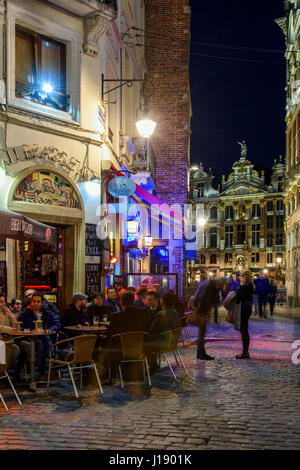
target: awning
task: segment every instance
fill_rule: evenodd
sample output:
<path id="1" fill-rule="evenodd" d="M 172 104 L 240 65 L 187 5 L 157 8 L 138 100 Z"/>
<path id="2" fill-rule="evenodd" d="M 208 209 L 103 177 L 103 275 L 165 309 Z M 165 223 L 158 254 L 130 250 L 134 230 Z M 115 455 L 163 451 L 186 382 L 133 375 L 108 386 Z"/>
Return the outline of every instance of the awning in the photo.
<path id="1" fill-rule="evenodd" d="M 57 241 L 56 229 L 54 227 L 38 222 L 23 215 L 2 209 L 0 209 L 0 236 L 4 238 L 11 238 L 16 240 L 33 241 L 54 245 L 56 245 Z"/>

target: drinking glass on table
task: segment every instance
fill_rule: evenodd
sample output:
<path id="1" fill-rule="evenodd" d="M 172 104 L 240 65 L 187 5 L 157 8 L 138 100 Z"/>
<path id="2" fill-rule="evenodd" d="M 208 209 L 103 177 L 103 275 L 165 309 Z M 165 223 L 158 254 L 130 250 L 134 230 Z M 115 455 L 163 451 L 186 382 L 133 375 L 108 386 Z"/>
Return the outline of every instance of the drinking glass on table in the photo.
<path id="1" fill-rule="evenodd" d="M 94 327 L 98 327 L 99 325 L 99 316 L 94 316 L 93 319 L 93 325 Z"/>
<path id="2" fill-rule="evenodd" d="M 105 314 L 103 316 L 103 321 L 105 324 L 108 320 L 108 316 L 109 315 Z"/>

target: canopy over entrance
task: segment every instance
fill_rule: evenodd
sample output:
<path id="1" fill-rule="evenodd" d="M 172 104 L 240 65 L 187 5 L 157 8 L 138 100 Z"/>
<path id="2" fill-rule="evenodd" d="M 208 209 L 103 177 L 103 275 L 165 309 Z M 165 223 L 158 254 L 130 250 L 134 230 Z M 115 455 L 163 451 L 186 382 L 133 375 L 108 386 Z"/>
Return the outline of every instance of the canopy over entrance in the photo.
<path id="1" fill-rule="evenodd" d="M 23 215 L 2 209 L 0 209 L 0 236 L 6 238 L 11 238 L 16 240 L 33 241 L 54 245 L 57 243 L 56 230 L 54 227 L 38 222 Z"/>

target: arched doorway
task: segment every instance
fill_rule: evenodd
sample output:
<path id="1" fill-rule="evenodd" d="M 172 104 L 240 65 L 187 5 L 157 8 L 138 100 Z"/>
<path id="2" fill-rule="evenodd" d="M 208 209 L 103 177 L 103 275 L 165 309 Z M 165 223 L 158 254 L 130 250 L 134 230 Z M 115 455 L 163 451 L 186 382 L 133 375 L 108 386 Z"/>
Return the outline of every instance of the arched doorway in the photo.
<path id="1" fill-rule="evenodd" d="M 50 167 L 43 166 L 28 169 L 19 174 L 11 188 L 8 200 L 8 209 L 28 216 L 36 220 L 54 226 L 57 230 L 57 244 L 54 248 L 45 244 L 34 242 L 16 242 L 10 239 L 8 249 L 8 256 L 10 261 L 8 269 L 8 294 L 22 297 L 27 288 L 36 288 L 43 292 L 49 301 L 55 301 L 62 312 L 74 292 L 84 290 L 84 206 L 79 191 L 67 175 L 59 172 Z"/>

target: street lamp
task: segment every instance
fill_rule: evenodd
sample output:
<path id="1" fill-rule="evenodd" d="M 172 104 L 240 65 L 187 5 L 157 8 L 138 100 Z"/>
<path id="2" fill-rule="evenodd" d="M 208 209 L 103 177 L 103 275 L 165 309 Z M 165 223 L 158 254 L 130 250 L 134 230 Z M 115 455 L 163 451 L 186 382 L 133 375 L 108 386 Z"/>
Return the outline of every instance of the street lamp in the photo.
<path id="1" fill-rule="evenodd" d="M 151 119 L 148 115 L 148 111 L 146 109 L 142 114 L 140 119 L 136 122 L 136 127 L 141 137 L 146 138 L 147 138 L 151 137 L 156 127 L 157 123 Z"/>

